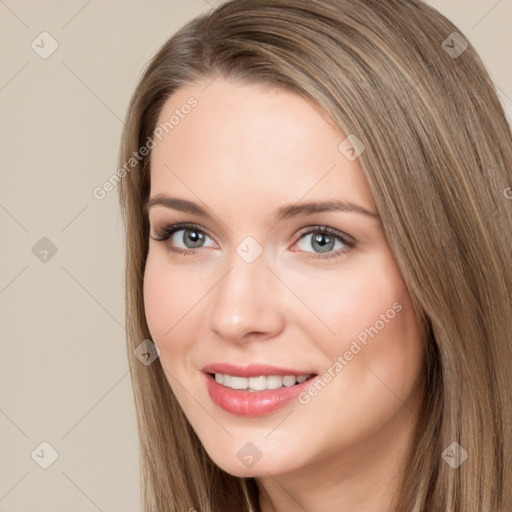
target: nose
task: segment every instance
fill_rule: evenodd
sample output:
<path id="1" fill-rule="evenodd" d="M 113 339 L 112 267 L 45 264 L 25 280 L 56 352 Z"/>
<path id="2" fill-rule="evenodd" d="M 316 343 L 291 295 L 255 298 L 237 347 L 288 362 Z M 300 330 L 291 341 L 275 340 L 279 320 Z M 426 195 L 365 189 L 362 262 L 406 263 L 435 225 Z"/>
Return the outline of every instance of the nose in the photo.
<path id="1" fill-rule="evenodd" d="M 208 326 L 220 338 L 230 342 L 238 343 L 256 339 L 266 339 L 278 336 L 284 327 L 284 319 L 285 315 L 284 306 L 280 301 L 280 282 L 267 267 L 267 261 L 262 254 L 255 262 L 247 263 L 235 253 L 232 259 L 230 269 L 212 291 L 211 298 L 212 302 Z"/>

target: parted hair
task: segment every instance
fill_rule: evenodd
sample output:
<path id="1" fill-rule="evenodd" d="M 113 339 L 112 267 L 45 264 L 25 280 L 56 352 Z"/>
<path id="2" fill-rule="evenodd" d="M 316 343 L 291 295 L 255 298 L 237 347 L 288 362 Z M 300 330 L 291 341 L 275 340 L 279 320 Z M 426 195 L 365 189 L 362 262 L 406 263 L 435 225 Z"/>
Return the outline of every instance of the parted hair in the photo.
<path id="1" fill-rule="evenodd" d="M 418 318 L 422 322 L 426 344 L 423 370 L 424 394 L 413 445 L 390 512 L 511 512 L 512 506 L 512 133 L 494 85 L 478 54 L 461 31 L 433 8 L 419 0 L 230 0 L 188 22 L 161 47 L 145 68 L 129 104 L 119 157 L 120 167 L 145 144 L 154 131 L 164 103 L 182 86 L 207 83 L 220 77 L 242 84 L 259 84 L 294 92 L 313 102 L 346 134 L 353 134 L 366 145 L 358 159 L 371 187 L 388 243 L 408 287 Z M 150 229 L 142 208 L 149 195 L 151 151 L 122 178 L 118 188 L 126 235 L 126 297 L 127 343 L 139 432 L 143 512 L 182 512 L 194 508 L 199 512 L 260 512 L 256 478 L 240 478 L 222 471 L 209 457 L 171 391 L 159 359 L 145 367 L 134 355 L 134 349 L 150 335 L 144 314 L 143 281 Z M 457 442 L 469 456 L 457 469 L 446 463 L 441 454 Z"/>

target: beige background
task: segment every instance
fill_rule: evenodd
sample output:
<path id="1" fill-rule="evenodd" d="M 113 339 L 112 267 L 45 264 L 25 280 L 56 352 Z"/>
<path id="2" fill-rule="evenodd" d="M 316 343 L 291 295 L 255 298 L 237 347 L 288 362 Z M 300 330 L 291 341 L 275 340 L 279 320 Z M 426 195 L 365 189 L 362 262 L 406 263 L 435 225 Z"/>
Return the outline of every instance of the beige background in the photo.
<path id="1" fill-rule="evenodd" d="M 214 0 L 152 0 L 148 1 L 78 0 L 0 0 L 0 40 L 3 60 L 0 68 L 1 150 L 0 222 L 2 235 L 0 278 L 1 343 L 0 381 L 0 511 L 138 512 L 140 508 L 137 435 L 124 338 L 123 235 L 115 190 L 99 201 L 91 193 L 114 173 L 123 117 L 143 65 L 167 38 L 187 20 L 212 8 Z M 510 65 L 512 0 L 436 0 L 430 2 L 458 26 L 480 53 L 492 76 L 510 118 L 512 111 L 512 69 Z M 39 260 L 31 249 L 45 236 L 58 248 L 55 256 L 48 252 L 46 263 Z M 32 40 L 39 52 L 51 50 L 51 40 L 37 37 L 45 30 L 59 43 L 56 51 L 45 60 L 31 48 Z M 37 465 L 51 462 L 51 449 L 41 442 L 48 442 L 59 456 L 46 470 Z"/>

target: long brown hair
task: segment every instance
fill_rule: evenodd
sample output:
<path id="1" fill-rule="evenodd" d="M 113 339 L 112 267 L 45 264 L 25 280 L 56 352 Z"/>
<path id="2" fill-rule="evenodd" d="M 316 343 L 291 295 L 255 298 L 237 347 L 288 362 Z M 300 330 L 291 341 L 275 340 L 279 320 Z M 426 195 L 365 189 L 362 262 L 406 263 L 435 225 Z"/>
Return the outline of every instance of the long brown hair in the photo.
<path id="1" fill-rule="evenodd" d="M 119 194 L 126 232 L 126 303 L 128 352 L 139 428 L 143 507 L 145 512 L 181 512 L 193 508 L 201 512 L 259 512 L 257 480 L 229 475 L 211 461 L 173 395 L 159 360 L 146 367 L 134 355 L 134 349 L 151 334 L 145 321 L 142 284 L 149 239 L 148 223 L 142 209 L 150 190 L 150 152 L 142 158 L 139 153 L 153 136 L 165 100 L 183 85 L 207 83 L 219 76 L 241 83 L 258 83 L 298 93 L 325 111 L 345 134 L 355 134 L 367 147 L 358 159 L 368 179 L 391 248 L 409 289 L 416 311 L 426 328 L 425 395 L 414 443 L 393 510 L 416 512 L 509 512 L 512 508 L 512 204 L 512 136 L 503 109 L 483 63 L 462 33 L 439 12 L 418 0 L 232 0 L 188 23 L 164 44 L 147 67 L 131 99 L 121 146 Z M 469 456 L 457 469 L 444 461 L 442 454 L 453 443 L 459 443 Z"/>

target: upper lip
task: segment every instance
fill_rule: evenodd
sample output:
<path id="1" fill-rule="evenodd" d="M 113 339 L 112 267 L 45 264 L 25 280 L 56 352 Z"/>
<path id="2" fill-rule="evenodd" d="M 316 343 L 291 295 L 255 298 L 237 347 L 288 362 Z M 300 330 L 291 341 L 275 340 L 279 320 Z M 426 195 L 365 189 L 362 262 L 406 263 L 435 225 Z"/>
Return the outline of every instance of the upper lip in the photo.
<path id="1" fill-rule="evenodd" d="M 202 371 L 206 373 L 220 373 L 233 376 L 246 377 L 255 377 L 265 375 L 282 375 L 280 376 L 293 375 L 298 376 L 315 374 L 315 372 L 306 370 L 306 371 L 287 368 L 282 368 L 264 364 L 249 364 L 245 366 L 239 366 L 228 363 L 212 363 L 202 368 Z"/>

